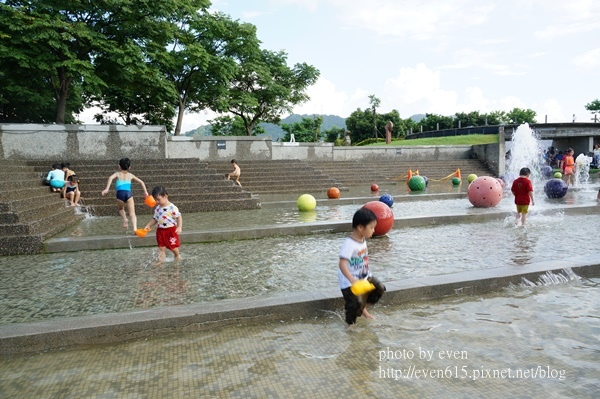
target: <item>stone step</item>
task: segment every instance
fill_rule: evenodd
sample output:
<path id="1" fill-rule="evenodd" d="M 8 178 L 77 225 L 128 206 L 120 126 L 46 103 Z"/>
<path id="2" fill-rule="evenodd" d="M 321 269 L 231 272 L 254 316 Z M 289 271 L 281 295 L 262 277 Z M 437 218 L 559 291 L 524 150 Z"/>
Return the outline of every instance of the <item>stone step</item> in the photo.
<path id="1" fill-rule="evenodd" d="M 188 192 L 184 193 L 178 191 L 169 195 L 169 200 L 174 203 L 182 201 L 202 201 L 221 200 L 225 198 L 233 199 L 247 199 L 252 198 L 252 194 L 247 191 L 225 192 L 210 193 L 210 192 L 199 193 L 195 192 Z M 107 205 L 116 206 L 116 198 L 113 196 L 108 196 L 101 197 L 98 192 L 98 195 L 94 197 L 86 196 L 83 202 L 86 206 L 93 205 L 93 206 L 102 205 Z M 143 197 L 134 197 L 135 203 L 144 201 Z"/>
<path id="2" fill-rule="evenodd" d="M 8 203 L 0 203 L 0 223 L 20 223 L 35 220 L 36 218 L 45 216 L 60 211 L 66 207 L 67 202 L 63 200 L 41 201 L 37 201 L 34 199 L 27 199 L 23 200 L 12 201 Z"/>
<path id="3" fill-rule="evenodd" d="M 41 235 L 50 236 L 57 233 L 62 230 L 57 230 L 58 226 L 62 226 L 82 219 L 84 215 L 74 215 L 74 209 L 69 207 L 65 207 L 52 213 L 39 216 L 31 221 L 15 223 L 0 224 L 0 236 L 6 237 L 11 236 Z"/>

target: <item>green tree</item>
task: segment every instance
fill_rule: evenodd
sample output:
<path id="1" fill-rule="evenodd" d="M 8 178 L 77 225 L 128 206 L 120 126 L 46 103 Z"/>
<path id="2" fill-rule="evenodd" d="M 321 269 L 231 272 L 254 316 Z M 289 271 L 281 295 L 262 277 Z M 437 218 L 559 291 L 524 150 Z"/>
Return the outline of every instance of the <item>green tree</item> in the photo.
<path id="1" fill-rule="evenodd" d="M 506 113 L 507 120 L 506 123 L 514 123 L 518 124 L 527 123 L 532 124 L 536 123 L 535 116 L 536 116 L 536 112 L 530 109 L 513 108 L 513 110 Z"/>
<path id="2" fill-rule="evenodd" d="M 359 108 L 346 119 L 347 130 L 349 130 L 352 143 L 358 143 L 370 138 L 374 139 L 373 116 L 373 109 L 369 108 L 362 110 Z M 385 126 L 390 120 L 394 125 L 392 132 L 392 136 L 396 138 L 404 137 L 406 133 L 406 123 L 401 119 L 397 110 L 392 110 L 391 112 L 384 114 L 376 114 L 376 127 L 378 134 L 382 137 L 384 136 Z"/>
<path id="3" fill-rule="evenodd" d="M 373 136 L 376 140 L 378 138 L 377 117 L 377 108 L 379 108 L 381 102 L 379 98 L 378 98 L 374 95 L 370 95 L 368 96 L 369 100 L 369 104 L 370 103 L 373 115 Z"/>
<path id="4" fill-rule="evenodd" d="M 281 124 L 281 128 L 286 132 L 281 141 L 289 141 L 293 133 L 296 141 L 299 142 L 317 142 L 325 138 L 325 134 L 320 131 L 323 120 L 323 116 L 315 116 L 313 117 L 302 117 L 301 121 L 290 124 Z"/>
<path id="5" fill-rule="evenodd" d="M 210 127 L 211 135 L 216 136 L 246 136 L 246 129 L 243 120 L 238 116 L 223 115 L 209 121 L 210 123 Z M 254 127 L 253 131 L 253 135 L 265 134 L 265 129 L 259 124 Z"/>
<path id="6" fill-rule="evenodd" d="M 413 130 L 414 133 L 420 132 L 421 126 L 422 126 L 423 131 L 428 131 L 439 130 L 450 129 L 454 127 L 454 121 L 453 117 L 449 116 L 444 116 L 437 114 L 430 114 L 426 113 L 424 118 L 419 122 L 417 123 L 418 127 L 418 130 Z"/>
<path id="7" fill-rule="evenodd" d="M 259 122 L 280 123 L 282 113 L 291 113 L 294 106 L 310 99 L 305 91 L 309 86 L 315 83 L 319 75 L 319 70 L 305 63 L 297 63 L 291 69 L 287 64 L 287 54 L 282 51 L 276 52 L 261 50 L 245 55 L 237 66 L 229 88 L 220 98 L 215 108 L 220 112 L 228 112 L 239 117 L 243 120 L 246 131 L 246 135 L 251 136 L 254 128 Z"/>
<path id="8" fill-rule="evenodd" d="M 590 111 L 591 113 L 595 115 L 593 119 L 595 123 L 597 120 L 596 114 L 600 113 L 600 99 L 596 99 L 585 105 L 586 110 Z"/>
<path id="9" fill-rule="evenodd" d="M 339 141 L 337 140 L 341 140 L 343 141 L 345 137 L 345 129 L 335 126 L 334 126 L 329 129 L 325 131 L 323 131 L 323 136 L 325 137 L 325 141 L 331 143 L 335 143 Z"/>
<path id="10" fill-rule="evenodd" d="M 259 44 L 256 34 L 256 29 L 253 25 L 232 20 L 229 16 L 219 13 L 213 14 L 205 12 L 201 14 L 197 13 L 182 22 L 176 36 L 176 40 L 170 45 L 170 49 L 165 57 L 160 60 L 161 67 L 177 93 L 177 122 L 174 135 L 179 135 L 185 110 L 194 112 L 209 108 L 216 109 L 214 105 L 220 97 L 226 96 L 229 83 L 234 76 L 236 68 L 245 56 L 259 51 Z"/>

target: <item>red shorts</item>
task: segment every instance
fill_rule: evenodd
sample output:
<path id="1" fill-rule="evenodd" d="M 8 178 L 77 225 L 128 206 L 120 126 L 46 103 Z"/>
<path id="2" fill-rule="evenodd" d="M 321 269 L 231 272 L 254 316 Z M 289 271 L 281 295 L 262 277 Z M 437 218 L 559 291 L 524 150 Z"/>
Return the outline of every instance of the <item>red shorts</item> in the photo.
<path id="1" fill-rule="evenodd" d="M 180 242 L 179 237 L 176 231 L 177 228 L 175 226 L 168 228 L 157 228 L 156 235 L 157 242 L 159 247 L 165 247 L 171 250 L 180 247 Z"/>

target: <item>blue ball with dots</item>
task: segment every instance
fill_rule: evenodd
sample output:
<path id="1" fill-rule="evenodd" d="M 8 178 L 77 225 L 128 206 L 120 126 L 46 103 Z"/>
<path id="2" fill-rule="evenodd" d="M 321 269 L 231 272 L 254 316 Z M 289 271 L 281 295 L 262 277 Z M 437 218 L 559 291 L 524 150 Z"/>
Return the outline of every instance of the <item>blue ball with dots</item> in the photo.
<path id="1" fill-rule="evenodd" d="M 386 193 L 381 196 L 380 195 L 379 201 L 384 203 L 390 207 L 392 207 L 394 202 L 392 195 Z"/>

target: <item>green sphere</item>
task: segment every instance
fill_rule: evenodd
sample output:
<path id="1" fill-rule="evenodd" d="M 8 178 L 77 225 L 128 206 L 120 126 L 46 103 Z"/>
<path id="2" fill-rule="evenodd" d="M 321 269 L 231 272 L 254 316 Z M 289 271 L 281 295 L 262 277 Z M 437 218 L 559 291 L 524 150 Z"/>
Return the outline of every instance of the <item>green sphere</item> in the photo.
<path id="1" fill-rule="evenodd" d="M 316 200 L 312 195 L 308 194 L 302 194 L 297 200 L 297 206 L 299 211 L 304 212 L 309 212 L 315 210 L 316 206 Z"/>
<path id="2" fill-rule="evenodd" d="M 467 178 L 468 183 L 470 183 L 474 181 L 478 176 L 475 174 L 469 174 Z"/>
<path id="3" fill-rule="evenodd" d="M 562 173 L 560 172 L 555 172 L 554 174 L 554 178 L 556 178 L 561 179 L 562 177 Z"/>
<path id="4" fill-rule="evenodd" d="M 461 184 L 461 179 L 457 177 L 454 177 L 452 180 L 452 184 L 455 186 L 457 186 Z"/>
<path id="5" fill-rule="evenodd" d="M 408 185 L 411 191 L 420 191 L 424 190 L 426 186 L 426 182 L 424 178 L 421 176 L 417 175 L 412 177 L 411 178 L 408 183 Z"/>

